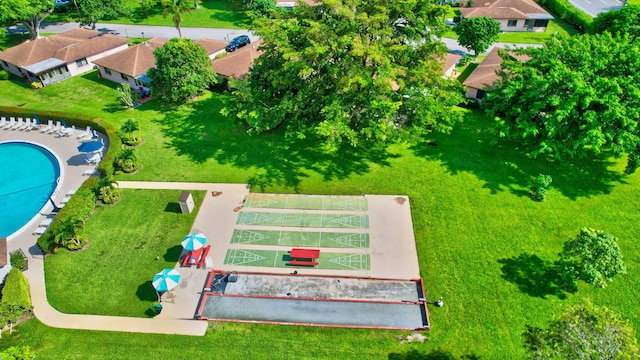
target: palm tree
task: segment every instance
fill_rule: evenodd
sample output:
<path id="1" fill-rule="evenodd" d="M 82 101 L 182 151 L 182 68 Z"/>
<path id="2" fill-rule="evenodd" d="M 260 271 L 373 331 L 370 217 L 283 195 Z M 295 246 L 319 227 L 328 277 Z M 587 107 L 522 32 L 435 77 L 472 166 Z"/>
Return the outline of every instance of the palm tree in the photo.
<path id="1" fill-rule="evenodd" d="M 117 185 L 117 181 L 112 177 L 103 177 L 98 183 L 96 187 L 97 189 L 98 196 L 101 196 L 102 200 L 105 204 L 113 204 L 119 197 L 119 192 L 117 192 L 115 186 Z"/>
<path id="2" fill-rule="evenodd" d="M 53 240 L 57 245 L 66 247 L 72 249 L 76 249 L 82 246 L 82 240 L 78 233 L 84 224 L 84 221 L 79 218 L 75 216 L 71 216 L 71 217 L 64 219 L 59 220 L 57 227 L 53 231 Z"/>
<path id="3" fill-rule="evenodd" d="M 125 172 L 131 172 L 136 169 L 138 165 L 137 162 L 137 156 L 136 156 L 133 148 L 126 148 L 119 154 L 116 160 L 116 165 Z"/>
<path id="4" fill-rule="evenodd" d="M 182 37 L 180 25 L 183 19 L 182 14 L 186 12 L 190 14 L 191 10 L 186 3 L 186 0 L 170 0 L 164 4 L 165 7 L 163 11 L 163 18 L 166 18 L 170 13 L 172 16 L 173 22 L 179 33 L 179 37 Z"/>
<path id="5" fill-rule="evenodd" d="M 123 139 L 129 144 L 136 144 L 137 142 L 137 138 L 133 134 L 134 132 L 139 130 L 139 128 L 138 124 L 135 120 L 131 119 L 129 119 L 122 124 L 121 129 L 121 133 L 126 135 L 126 139 Z"/>

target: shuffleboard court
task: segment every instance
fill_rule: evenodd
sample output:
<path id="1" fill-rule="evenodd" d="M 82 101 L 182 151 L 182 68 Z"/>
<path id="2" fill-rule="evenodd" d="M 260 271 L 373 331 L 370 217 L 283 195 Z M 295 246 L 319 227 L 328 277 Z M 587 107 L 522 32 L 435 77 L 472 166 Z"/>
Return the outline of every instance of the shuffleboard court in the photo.
<path id="1" fill-rule="evenodd" d="M 340 228 L 356 228 L 360 229 L 369 227 L 369 220 L 367 215 L 353 214 L 333 214 L 297 213 L 278 213 L 241 211 L 238 216 L 236 225 L 254 225 L 269 226 L 292 227 Z"/>
<path id="2" fill-rule="evenodd" d="M 228 249 L 224 261 L 224 265 L 249 266 L 272 267 L 295 268 L 302 268 L 299 266 L 294 266 L 288 264 L 292 260 L 289 255 L 289 251 L 267 250 L 262 250 Z M 319 264 L 315 268 L 321 269 L 344 270 L 370 270 L 370 258 L 368 254 L 348 253 L 341 253 L 321 252 L 318 261 Z"/>
<path id="3" fill-rule="evenodd" d="M 238 244 L 273 245 L 299 247 L 322 247 L 345 248 L 369 248 L 370 243 L 369 234 L 365 233 L 349 233 L 327 232 L 291 231 L 255 230 L 235 229 L 233 233 L 231 243 Z"/>
<path id="4" fill-rule="evenodd" d="M 244 208 L 262 208 L 285 209 L 327 210 L 366 211 L 368 207 L 366 198 L 362 196 L 334 196 L 312 195 L 289 195 L 267 194 L 250 194 L 245 199 Z"/>

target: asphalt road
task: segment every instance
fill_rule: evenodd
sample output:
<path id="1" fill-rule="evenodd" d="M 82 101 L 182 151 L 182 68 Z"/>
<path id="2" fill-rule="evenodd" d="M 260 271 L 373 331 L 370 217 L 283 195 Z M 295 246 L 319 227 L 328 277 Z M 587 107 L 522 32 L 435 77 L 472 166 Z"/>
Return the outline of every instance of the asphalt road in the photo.
<path id="1" fill-rule="evenodd" d="M 622 2 L 615 0 L 569 0 L 572 5 L 581 10 L 592 17 L 596 17 L 599 13 L 608 11 L 618 9 L 622 7 Z"/>
<path id="2" fill-rule="evenodd" d="M 96 29 L 100 31 L 116 34 L 127 37 L 145 37 L 147 38 L 158 37 L 170 39 L 179 35 L 175 27 L 135 25 L 113 24 L 104 24 L 98 23 Z M 259 38 L 248 30 L 238 29 L 204 28 L 181 28 L 184 37 L 195 39 L 206 38 L 223 41 L 227 41 L 235 36 L 244 35 L 249 35 L 252 41 L 256 41 Z M 59 33 L 68 31 L 79 27 L 79 23 L 45 23 L 40 26 L 40 31 L 46 33 Z M 442 40 L 450 50 L 461 54 L 468 52 L 453 39 L 443 38 Z M 542 46 L 540 45 L 501 43 L 495 43 L 489 48 L 485 54 L 489 52 L 494 46 L 505 47 L 513 47 Z M 24 27 L 20 26 L 6 27 L 9 33 L 18 33 L 25 32 Z M 605 1 L 603 0 L 579 0 L 582 1 Z"/>

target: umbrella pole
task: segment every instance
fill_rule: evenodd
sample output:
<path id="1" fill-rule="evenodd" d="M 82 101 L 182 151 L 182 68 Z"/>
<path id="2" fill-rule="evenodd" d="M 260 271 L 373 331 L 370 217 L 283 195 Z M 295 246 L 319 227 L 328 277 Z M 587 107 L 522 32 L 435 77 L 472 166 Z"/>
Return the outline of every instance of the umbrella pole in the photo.
<path id="1" fill-rule="evenodd" d="M 159 292 L 157 290 L 156 293 L 158 298 L 158 302 L 161 302 L 161 297 Z"/>

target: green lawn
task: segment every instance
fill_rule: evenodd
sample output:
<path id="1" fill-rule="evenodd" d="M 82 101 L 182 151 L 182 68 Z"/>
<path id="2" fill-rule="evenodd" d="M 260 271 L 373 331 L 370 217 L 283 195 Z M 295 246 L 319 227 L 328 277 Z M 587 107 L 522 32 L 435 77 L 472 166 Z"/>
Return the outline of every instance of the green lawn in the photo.
<path id="1" fill-rule="evenodd" d="M 544 32 L 503 32 L 499 35 L 498 42 L 533 44 L 541 44 L 555 35 L 560 36 L 570 36 L 575 34 L 578 32 L 564 21 L 560 19 L 556 19 L 550 21 L 546 31 Z M 457 39 L 458 37 L 456 33 L 452 30 L 443 35 L 446 38 Z"/>
<path id="2" fill-rule="evenodd" d="M 34 320 L 20 326 L 15 334 L 1 337 L 0 348 L 22 343 L 32 345 L 40 359 L 57 358 L 79 359 L 130 358 L 187 358 L 220 348 L 219 343 L 231 344 L 212 357 L 234 358 L 281 359 L 309 353 L 317 359 L 382 359 L 475 357 L 489 359 L 523 359 L 522 333 L 527 325 L 544 325 L 567 306 L 587 297 L 597 304 L 608 306 L 630 320 L 635 328 L 640 330 L 640 302 L 635 292 L 640 288 L 639 264 L 640 252 L 640 214 L 636 200 L 640 189 L 640 175 L 622 176 L 625 161 L 596 158 L 570 162 L 544 158 L 530 159 L 525 155 L 526 147 L 516 143 L 493 141 L 492 122 L 477 112 L 464 110 L 465 122 L 455 127 L 451 134 L 435 134 L 417 143 L 364 148 L 314 146 L 314 139 L 300 140 L 285 138 L 281 132 L 250 136 L 232 120 L 218 115 L 229 95 L 208 93 L 193 103 L 176 109 L 162 108 L 154 100 L 135 110 L 122 110 L 117 106 L 114 87 L 106 85 L 92 73 L 34 92 L 21 82 L 4 82 L 0 88 L 0 105 L 22 105 L 30 110 L 49 109 L 95 114 L 117 126 L 130 117 L 138 121 L 145 141 L 139 153 L 144 169 L 132 176 L 119 175 L 118 180 L 199 181 L 251 183 L 255 192 L 319 194 L 407 194 L 410 198 L 421 273 L 432 300 L 443 295 L 445 307 L 429 309 L 433 328 L 424 344 L 401 345 L 397 337 L 401 332 L 244 324 L 214 324 L 204 338 L 63 330 L 49 328 Z M 566 239 L 587 226 L 605 230 L 617 236 L 629 271 L 603 290 L 582 285 L 576 294 L 565 294 L 543 275 Z M 126 197 L 121 204 L 99 210 L 86 226 L 104 239 L 110 213 L 126 213 L 132 224 L 142 216 L 134 206 L 129 215 Z M 528 195 L 531 178 L 541 173 L 552 175 L 553 181 L 546 203 L 533 202 Z M 49 297 L 60 307 L 62 294 L 63 279 L 48 281 Z M 143 284 L 156 269 L 143 265 L 142 273 L 124 272 L 134 284 Z M 80 276 L 74 279 L 85 288 L 96 285 Z M 47 269 L 63 260 L 53 256 L 47 259 Z M 66 310 L 74 308 L 75 293 L 67 299 Z M 108 234 L 118 237 L 125 230 L 115 229 Z M 153 225 L 134 234 L 141 238 Z M 93 240 L 87 252 L 100 245 Z M 162 199 L 149 198 L 150 202 L 161 204 Z M 135 294 L 127 294 L 136 307 Z M 60 270 L 72 275 L 75 269 Z M 60 256 L 86 256 L 81 253 Z"/>
<path id="3" fill-rule="evenodd" d="M 165 268 L 174 268 L 182 249 L 180 241 L 190 231 L 196 212 L 181 214 L 177 200 L 182 191 L 178 190 L 165 191 L 151 190 L 123 189 L 123 198 L 117 205 L 99 207 L 86 224 L 84 231 L 90 240 L 89 246 L 83 251 L 75 252 L 61 251 L 44 262 L 49 303 L 60 311 L 67 313 L 83 313 L 142 317 L 157 297 L 151 282 L 155 274 Z M 206 192 L 192 192 L 198 209 Z"/>
<path id="4" fill-rule="evenodd" d="M 191 13 L 184 13 L 181 27 L 202 27 L 235 29 L 248 27 L 249 19 L 246 9 L 241 1 L 205 0 L 207 1 L 199 1 L 200 6 L 198 10 L 193 9 L 193 0 L 189 3 L 192 9 Z M 162 16 L 163 8 L 160 6 L 152 8 L 147 8 L 145 17 L 141 10 L 140 2 L 135 0 L 127 0 L 127 5 L 132 9 L 133 13 L 132 17 L 113 19 L 103 19 L 98 22 L 98 27 L 102 24 L 107 24 L 111 23 L 159 26 L 174 26 L 171 16 L 165 18 Z M 49 16 L 46 20 L 48 22 L 65 22 L 76 21 L 77 16 L 73 7 L 69 7 L 65 12 L 57 12 Z"/>

